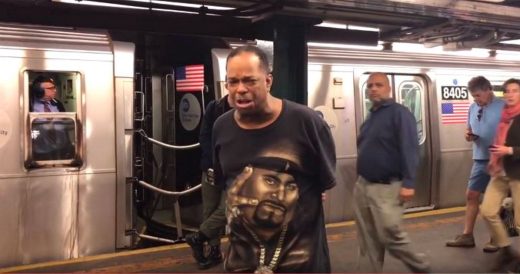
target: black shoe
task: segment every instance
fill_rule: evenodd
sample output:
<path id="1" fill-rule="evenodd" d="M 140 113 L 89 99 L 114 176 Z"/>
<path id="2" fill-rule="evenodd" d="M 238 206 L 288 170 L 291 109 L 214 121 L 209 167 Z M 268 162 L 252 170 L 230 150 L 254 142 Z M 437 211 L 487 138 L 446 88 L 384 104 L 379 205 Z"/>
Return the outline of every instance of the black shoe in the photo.
<path id="1" fill-rule="evenodd" d="M 192 250 L 193 256 L 199 265 L 207 263 L 206 262 L 206 258 L 204 255 L 204 244 L 205 240 L 206 240 L 204 235 L 198 232 L 190 234 L 189 234 L 185 236 L 186 243 L 190 246 Z"/>
<path id="2" fill-rule="evenodd" d="M 211 246 L 210 249 L 209 253 L 206 259 L 205 263 L 199 263 L 199 268 L 202 269 L 207 269 L 216 265 L 220 264 L 223 260 L 223 259 L 219 244 L 215 246 Z"/>

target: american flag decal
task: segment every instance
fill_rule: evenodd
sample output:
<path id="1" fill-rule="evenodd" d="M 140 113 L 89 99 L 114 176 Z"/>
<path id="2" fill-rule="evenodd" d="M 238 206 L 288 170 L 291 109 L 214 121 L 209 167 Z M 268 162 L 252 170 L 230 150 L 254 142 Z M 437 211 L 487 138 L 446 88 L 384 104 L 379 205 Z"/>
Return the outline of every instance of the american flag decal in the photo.
<path id="1" fill-rule="evenodd" d="M 179 92 L 198 91 L 202 91 L 204 86 L 204 65 L 186 65 L 188 66 L 179 67 L 175 69 L 176 86 L 176 90 Z"/>
<path id="2" fill-rule="evenodd" d="M 453 102 L 441 102 L 441 118 L 442 124 L 456 124 L 467 123 L 468 111 L 471 102 L 465 101 L 457 101 Z"/>

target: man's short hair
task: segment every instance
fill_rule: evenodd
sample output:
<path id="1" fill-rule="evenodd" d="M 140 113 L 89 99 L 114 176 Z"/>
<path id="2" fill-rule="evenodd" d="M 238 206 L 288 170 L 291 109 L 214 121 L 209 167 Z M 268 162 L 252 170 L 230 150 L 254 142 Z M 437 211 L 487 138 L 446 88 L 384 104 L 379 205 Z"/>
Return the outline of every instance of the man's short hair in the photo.
<path id="1" fill-rule="evenodd" d="M 55 84 L 54 80 L 50 77 L 44 75 L 40 75 L 34 79 L 31 85 L 30 89 L 31 95 L 39 99 L 40 99 L 44 96 L 45 92 L 43 88 L 41 88 L 41 84 L 47 82 Z"/>
<path id="2" fill-rule="evenodd" d="M 491 91 L 494 89 L 493 88 L 489 80 L 482 76 L 478 76 L 473 78 L 468 82 L 468 88 L 470 92 L 487 91 Z"/>
<path id="3" fill-rule="evenodd" d="M 226 68 L 227 70 L 227 65 L 230 59 L 240 54 L 245 52 L 249 52 L 254 54 L 258 57 L 260 61 L 260 65 L 261 69 L 265 71 L 266 73 L 270 73 L 270 68 L 267 54 L 264 51 L 257 47 L 252 45 L 244 45 L 246 46 L 241 46 L 234 49 L 230 52 L 226 60 Z"/>
<path id="4" fill-rule="evenodd" d="M 503 91 L 505 92 L 507 85 L 512 84 L 518 84 L 516 85 L 520 86 L 520 80 L 515 78 L 511 78 L 507 80 L 503 83 L 502 88 L 503 86 Z"/>

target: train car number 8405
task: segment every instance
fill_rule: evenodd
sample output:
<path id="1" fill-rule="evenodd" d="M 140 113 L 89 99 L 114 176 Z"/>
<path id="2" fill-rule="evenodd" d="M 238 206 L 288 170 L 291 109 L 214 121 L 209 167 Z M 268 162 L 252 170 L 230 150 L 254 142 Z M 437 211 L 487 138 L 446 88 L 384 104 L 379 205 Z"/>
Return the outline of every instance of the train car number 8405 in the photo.
<path id="1" fill-rule="evenodd" d="M 442 100 L 464 100 L 469 98 L 469 94 L 466 86 L 443 86 L 441 87 L 442 91 Z"/>

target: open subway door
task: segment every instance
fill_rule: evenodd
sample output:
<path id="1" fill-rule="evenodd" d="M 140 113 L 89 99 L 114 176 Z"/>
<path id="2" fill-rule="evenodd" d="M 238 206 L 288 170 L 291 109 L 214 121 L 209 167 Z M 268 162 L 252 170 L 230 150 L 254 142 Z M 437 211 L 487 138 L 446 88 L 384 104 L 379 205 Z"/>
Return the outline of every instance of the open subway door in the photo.
<path id="1" fill-rule="evenodd" d="M 413 200 L 406 205 L 409 207 L 418 208 L 428 207 L 432 205 L 432 162 L 433 160 L 430 129 L 428 126 L 429 114 L 427 106 L 428 98 L 428 85 L 427 78 L 422 75 L 397 74 L 387 73 L 392 87 L 392 96 L 396 102 L 406 106 L 415 117 L 417 129 L 419 145 L 419 165 L 416 176 L 415 185 L 415 195 Z M 362 99 L 362 105 L 363 121 L 365 120 L 369 112 L 371 105 L 366 92 L 366 83 L 369 73 L 361 74 L 359 85 L 360 95 Z"/>
<path id="2" fill-rule="evenodd" d="M 203 114 L 205 82 L 204 64 L 190 64 L 188 65 L 175 67 L 174 72 L 175 85 L 174 86 L 175 99 L 174 106 L 175 125 L 174 130 L 174 143 L 178 145 L 190 145 L 198 142 L 201 121 Z M 182 191 L 197 185 L 200 183 L 200 148 L 184 150 L 175 150 L 175 165 L 176 169 L 175 180 L 175 191 Z M 200 210 L 193 210 L 199 208 L 201 203 L 200 193 L 195 193 L 180 197 L 180 202 L 182 210 L 181 214 L 183 218 L 183 222 L 189 225 L 197 225 L 199 217 L 193 212 L 200 212 Z"/>

